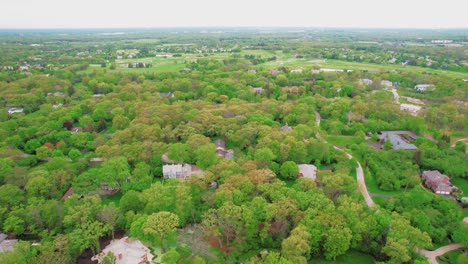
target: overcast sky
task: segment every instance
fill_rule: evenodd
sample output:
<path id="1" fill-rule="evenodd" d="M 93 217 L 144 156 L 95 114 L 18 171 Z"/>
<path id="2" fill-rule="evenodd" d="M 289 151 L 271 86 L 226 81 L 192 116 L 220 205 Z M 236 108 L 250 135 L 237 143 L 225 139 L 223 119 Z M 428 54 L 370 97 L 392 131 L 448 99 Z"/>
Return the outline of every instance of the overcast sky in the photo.
<path id="1" fill-rule="evenodd" d="M 226 26 L 298 26 L 321 27 L 373 27 L 377 28 L 388 27 L 436 28 L 459 27 L 468 28 L 468 0 L 317 0 L 234 0 L 228 1 L 218 0 L 62 0 L 0 0 L 0 28 L 122 28 L 145 27 Z"/>

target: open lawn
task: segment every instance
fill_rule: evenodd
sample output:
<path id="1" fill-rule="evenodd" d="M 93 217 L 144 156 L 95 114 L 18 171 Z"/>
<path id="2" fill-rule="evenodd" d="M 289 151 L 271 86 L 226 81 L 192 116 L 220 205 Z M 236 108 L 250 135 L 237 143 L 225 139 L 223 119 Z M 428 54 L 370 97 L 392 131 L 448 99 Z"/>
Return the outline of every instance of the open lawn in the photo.
<path id="1" fill-rule="evenodd" d="M 338 257 L 337 258 L 335 262 L 326 260 L 323 258 L 316 258 L 312 259 L 311 263 L 323 264 L 327 263 L 346 264 L 362 264 L 373 263 L 375 262 L 372 256 L 360 252 L 354 251 L 348 251 L 346 254 Z"/>
<path id="2" fill-rule="evenodd" d="M 352 144 L 358 144 L 364 142 L 364 140 L 353 136 L 328 136 L 326 139 L 328 142 L 334 145 L 339 146 L 344 146 L 349 148 Z"/>
<path id="3" fill-rule="evenodd" d="M 383 71 L 388 71 L 395 70 L 409 72 L 417 72 L 421 73 L 423 72 L 431 74 L 443 75 L 448 76 L 454 78 L 467 78 L 467 74 L 458 72 L 448 71 L 437 69 L 426 68 L 414 66 L 392 65 L 383 65 L 361 62 L 352 62 L 336 60 L 321 60 L 308 58 L 304 58 L 298 59 L 292 57 L 285 59 L 279 59 L 275 61 L 265 63 L 257 66 L 277 67 L 281 66 L 290 67 L 303 67 L 312 68 L 312 66 L 317 66 L 325 68 L 353 70 Z"/>
<path id="4" fill-rule="evenodd" d="M 438 257 L 437 259 L 439 263 L 440 264 L 458 264 L 458 257 L 464 253 L 460 250 L 455 250 L 453 251 L 448 252 L 442 256 Z"/>
<path id="5" fill-rule="evenodd" d="M 370 193 L 385 194 L 392 195 L 396 195 L 400 194 L 404 192 L 404 190 L 396 191 L 386 191 L 379 189 L 377 182 L 377 181 L 370 171 L 368 170 L 364 170 L 366 185 L 369 192 Z"/>
<path id="6" fill-rule="evenodd" d="M 459 196 L 464 197 L 468 197 L 468 180 L 461 178 L 452 178 L 450 181 L 456 186 L 464 192 Z"/>
<path id="7" fill-rule="evenodd" d="M 103 197 L 103 204 L 107 204 L 114 203 L 114 204 L 117 208 L 119 205 L 120 200 L 123 194 L 121 193 L 123 192 L 117 192 L 117 193 Z"/>

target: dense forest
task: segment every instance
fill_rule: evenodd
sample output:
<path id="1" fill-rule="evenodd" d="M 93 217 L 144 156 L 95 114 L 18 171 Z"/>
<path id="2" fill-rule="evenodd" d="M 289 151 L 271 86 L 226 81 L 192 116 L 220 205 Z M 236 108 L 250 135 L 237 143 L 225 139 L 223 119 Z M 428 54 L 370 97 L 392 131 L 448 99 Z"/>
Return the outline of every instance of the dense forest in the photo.
<path id="1" fill-rule="evenodd" d="M 12 249 L 0 253 L 0 263 L 84 263 L 103 250 L 103 242 L 123 235 L 142 241 L 153 253 L 155 263 L 351 263 L 429 263 L 419 250 L 433 250 L 451 243 L 468 246 L 467 204 L 461 201 L 468 194 L 467 117 L 468 91 L 467 44 L 462 31 L 405 31 L 399 36 L 382 31 L 359 33 L 351 31 L 286 31 L 258 32 L 252 29 L 213 32 L 190 29 L 175 35 L 168 30 L 123 30 L 117 34 L 96 31 L 63 33 L 55 31 L 0 32 L 0 232 L 17 242 Z M 435 194 L 421 176 L 424 171 L 438 171 L 450 179 L 451 195 Z M 383 137 L 382 131 L 408 131 L 404 136 L 398 135 L 401 145 Z M 191 173 L 172 177 L 170 169 L 190 167 Z M 315 167 L 314 177 L 308 177 L 301 169 L 303 165 Z M 108 253 L 102 263 L 116 263 L 117 256 Z M 452 39 L 451 45 L 433 44 L 433 39 Z M 468 264 L 468 257 L 459 251 L 456 261 Z M 361 193 L 369 193 L 376 205 L 367 204 Z M 359 179 L 361 169 L 365 178 L 364 189 Z M 433 89 L 418 89 L 419 85 L 430 85 Z M 415 148 L 403 149 L 407 144 Z"/>

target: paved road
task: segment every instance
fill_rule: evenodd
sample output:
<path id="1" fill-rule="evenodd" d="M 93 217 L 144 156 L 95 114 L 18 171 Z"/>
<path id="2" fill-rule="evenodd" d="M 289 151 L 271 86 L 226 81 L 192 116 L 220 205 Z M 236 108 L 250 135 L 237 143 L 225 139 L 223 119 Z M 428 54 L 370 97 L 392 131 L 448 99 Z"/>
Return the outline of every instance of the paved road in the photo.
<path id="1" fill-rule="evenodd" d="M 458 244 L 449 244 L 451 245 L 444 246 L 437 249 L 433 251 L 430 251 L 422 249 L 417 249 L 417 252 L 422 255 L 426 257 L 427 257 L 429 263 L 432 264 L 438 264 L 437 260 L 435 259 L 439 256 L 441 256 L 450 251 L 456 250 L 462 248 L 462 245 Z"/>
<path id="2" fill-rule="evenodd" d="M 365 181 L 364 173 L 361 164 L 357 161 L 358 166 L 356 169 L 356 174 L 358 185 L 359 190 L 364 198 L 368 207 L 375 207 L 375 204 L 369 194 Z M 333 146 L 333 148 L 344 152 L 348 159 L 353 159 L 353 156 L 347 152 L 341 149 L 336 146 Z M 320 114 L 316 111 L 315 111 L 317 126 L 320 126 L 321 119 Z M 316 133 L 316 137 L 326 143 L 327 142 L 323 139 L 322 139 L 319 133 Z"/>

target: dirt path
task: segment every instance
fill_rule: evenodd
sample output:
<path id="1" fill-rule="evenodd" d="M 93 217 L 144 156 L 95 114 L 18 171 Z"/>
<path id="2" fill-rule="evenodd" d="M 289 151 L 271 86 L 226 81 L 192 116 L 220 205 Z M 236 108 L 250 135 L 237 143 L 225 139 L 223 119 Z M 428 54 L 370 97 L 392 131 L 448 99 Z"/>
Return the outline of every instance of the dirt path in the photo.
<path id="1" fill-rule="evenodd" d="M 440 256 L 441 256 L 450 251 L 456 250 L 462 248 L 462 245 L 458 244 L 449 244 L 451 245 L 444 246 L 437 249 L 433 251 L 430 251 L 422 249 L 417 249 L 417 252 L 422 255 L 426 257 L 427 257 L 429 263 L 432 264 L 438 264 L 437 260 L 435 259 Z"/>

